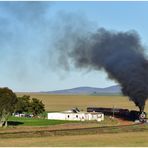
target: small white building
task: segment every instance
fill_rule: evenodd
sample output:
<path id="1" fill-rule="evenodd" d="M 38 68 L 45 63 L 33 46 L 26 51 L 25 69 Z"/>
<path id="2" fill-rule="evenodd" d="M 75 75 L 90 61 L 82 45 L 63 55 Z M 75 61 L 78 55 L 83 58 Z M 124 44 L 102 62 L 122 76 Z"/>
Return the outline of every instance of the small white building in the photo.
<path id="1" fill-rule="evenodd" d="M 13 113 L 12 115 L 16 117 L 28 117 L 32 118 L 34 116 L 31 114 L 19 113 Z"/>
<path id="2" fill-rule="evenodd" d="M 104 115 L 103 113 L 93 112 L 81 112 L 77 109 L 73 109 L 71 110 L 62 112 L 48 113 L 48 119 L 60 120 L 64 120 L 79 121 L 84 121 L 91 120 L 95 120 L 99 122 L 103 120 L 104 120 Z"/>

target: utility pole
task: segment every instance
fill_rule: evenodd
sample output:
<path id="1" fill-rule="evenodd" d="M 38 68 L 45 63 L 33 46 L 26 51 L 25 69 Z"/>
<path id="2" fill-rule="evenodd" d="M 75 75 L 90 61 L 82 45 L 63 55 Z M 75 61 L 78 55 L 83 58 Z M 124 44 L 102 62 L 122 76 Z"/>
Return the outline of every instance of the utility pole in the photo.
<path id="1" fill-rule="evenodd" d="M 114 118 L 114 104 L 113 106 L 113 120 Z"/>

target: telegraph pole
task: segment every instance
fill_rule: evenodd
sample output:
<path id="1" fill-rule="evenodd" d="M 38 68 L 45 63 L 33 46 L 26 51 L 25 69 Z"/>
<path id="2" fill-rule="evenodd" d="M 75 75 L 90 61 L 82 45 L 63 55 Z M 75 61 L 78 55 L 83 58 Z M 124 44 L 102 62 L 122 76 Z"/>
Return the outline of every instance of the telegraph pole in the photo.
<path id="1" fill-rule="evenodd" d="M 114 105 L 113 107 L 113 120 L 114 118 Z"/>

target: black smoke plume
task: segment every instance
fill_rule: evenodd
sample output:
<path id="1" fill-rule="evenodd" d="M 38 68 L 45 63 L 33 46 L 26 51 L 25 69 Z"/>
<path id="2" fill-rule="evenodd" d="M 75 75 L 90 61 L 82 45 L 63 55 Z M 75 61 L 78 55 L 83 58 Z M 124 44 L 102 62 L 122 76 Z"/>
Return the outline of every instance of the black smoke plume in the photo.
<path id="1" fill-rule="evenodd" d="M 139 35 L 135 31 L 121 32 L 109 31 L 103 28 L 101 28 L 94 33 L 89 33 L 85 35 L 71 37 L 65 34 L 65 40 L 59 40 L 57 47 L 60 51 L 62 56 L 64 55 L 63 59 L 69 61 L 69 56 L 76 67 L 81 68 L 86 68 L 98 70 L 103 69 L 108 73 L 108 77 L 115 80 L 121 85 L 123 94 L 130 97 L 128 98 L 133 101 L 139 108 L 141 112 L 144 111 L 145 102 L 148 96 L 148 62 L 144 54 L 144 48 L 140 40 Z"/>

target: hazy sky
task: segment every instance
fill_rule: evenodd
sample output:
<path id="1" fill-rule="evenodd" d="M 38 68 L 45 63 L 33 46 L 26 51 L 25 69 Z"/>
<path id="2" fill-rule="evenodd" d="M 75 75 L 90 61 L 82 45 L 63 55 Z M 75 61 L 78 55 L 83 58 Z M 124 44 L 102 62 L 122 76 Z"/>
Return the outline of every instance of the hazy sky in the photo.
<path id="1" fill-rule="evenodd" d="M 148 46 L 148 2 L 96 2 L 0 2 L 0 65 L 1 69 L 0 82 L 1 87 L 7 86 L 15 91 L 40 91 L 71 88 L 81 86 L 104 87 L 116 84 L 113 80 L 109 80 L 106 73 L 103 71 L 91 71 L 88 69 L 79 69 L 75 68 L 71 65 L 72 69 L 65 68 L 58 64 L 57 51 L 55 48 L 56 40 L 60 36 L 62 36 L 63 29 L 68 26 L 70 30 L 78 31 L 83 33 L 92 30 L 96 30 L 100 27 L 103 27 L 109 30 L 121 31 L 136 30 L 140 36 L 144 46 Z M 63 59 L 59 61 L 65 61 Z"/>

